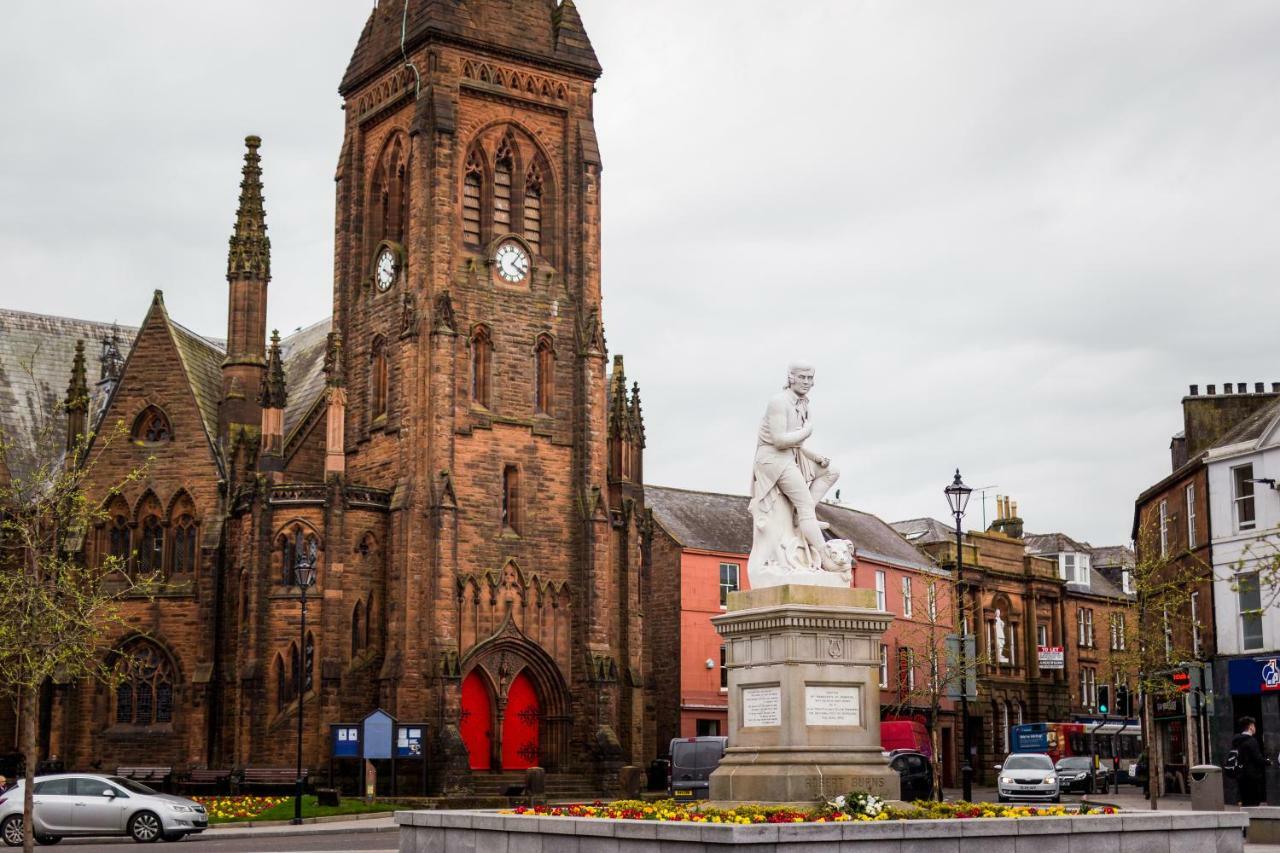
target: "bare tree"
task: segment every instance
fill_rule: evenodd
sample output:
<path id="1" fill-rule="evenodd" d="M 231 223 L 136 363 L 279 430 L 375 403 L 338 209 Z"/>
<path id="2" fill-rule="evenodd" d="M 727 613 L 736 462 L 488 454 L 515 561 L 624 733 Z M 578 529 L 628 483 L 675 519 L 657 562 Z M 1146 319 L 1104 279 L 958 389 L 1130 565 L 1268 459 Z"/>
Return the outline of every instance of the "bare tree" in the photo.
<path id="1" fill-rule="evenodd" d="M 19 725 L 19 745 L 25 761 L 24 810 L 24 851 L 33 850 L 32 792 L 35 767 L 38 758 L 37 727 L 40 689 L 51 680 L 101 679 L 110 681 L 121 676 L 106 663 L 103 651 L 124 624 L 120 608 L 123 598 L 150 594 L 155 578 L 131 575 L 129 555 L 111 554 L 89 563 L 82 559 L 84 538 L 106 520 L 105 501 L 144 474 L 141 469 L 130 472 L 103 492 L 92 490 L 96 463 L 114 442 L 127 439 L 126 425 L 118 422 L 95 437 L 87 427 L 68 437 L 67 418 L 48 389 L 36 380 L 31 361 L 22 366 L 39 392 L 28 401 L 33 429 L 27 437 L 0 434 L 0 692 L 12 700 Z M 78 384 L 74 379 L 64 407 L 81 415 L 76 423 L 87 424 L 88 395 L 83 380 L 83 346 L 77 351 Z"/>

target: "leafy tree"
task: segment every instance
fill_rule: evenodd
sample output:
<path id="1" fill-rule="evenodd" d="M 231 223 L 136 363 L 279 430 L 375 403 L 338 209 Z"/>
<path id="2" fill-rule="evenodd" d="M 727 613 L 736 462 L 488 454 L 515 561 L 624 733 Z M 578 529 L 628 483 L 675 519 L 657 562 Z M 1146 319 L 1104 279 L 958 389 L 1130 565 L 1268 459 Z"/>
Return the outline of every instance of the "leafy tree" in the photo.
<path id="1" fill-rule="evenodd" d="M 24 851 L 33 850 L 32 794 L 34 770 L 38 759 L 37 728 L 40 689 L 48 682 L 96 679 L 111 682 L 122 676 L 107 665 L 103 651 L 124 626 L 121 604 L 124 598 L 150 594 L 156 578 L 130 575 L 127 557 L 109 555 L 89 566 L 82 558 L 84 537 L 106 521 L 105 501 L 144 475 L 141 469 L 132 471 L 104 491 L 95 488 L 96 465 L 114 442 L 128 439 L 126 427 L 121 421 L 95 436 L 88 429 L 68 438 L 67 418 L 48 388 L 34 377 L 34 356 L 22 366 L 37 391 L 27 400 L 33 428 L 26 438 L 0 434 L 0 692 L 12 701 L 19 724 L 19 743 L 25 762 L 24 809 Z M 64 408 L 80 413 L 79 423 L 87 423 L 88 395 L 83 379 L 83 344 L 77 351 L 78 384 L 74 378 Z"/>

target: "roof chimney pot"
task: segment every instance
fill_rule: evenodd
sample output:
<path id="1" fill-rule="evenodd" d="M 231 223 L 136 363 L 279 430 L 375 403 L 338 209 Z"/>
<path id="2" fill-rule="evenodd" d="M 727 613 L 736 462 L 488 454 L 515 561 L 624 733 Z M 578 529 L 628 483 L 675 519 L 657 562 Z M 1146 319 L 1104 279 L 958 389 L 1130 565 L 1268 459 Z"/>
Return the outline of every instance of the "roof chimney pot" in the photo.
<path id="1" fill-rule="evenodd" d="M 1264 393 L 1265 389 L 1265 383 L 1261 382 L 1255 382 L 1255 393 Z"/>
<path id="2" fill-rule="evenodd" d="M 1190 391 L 1189 396 L 1198 396 L 1199 390 L 1199 386 L 1196 384 L 1192 384 L 1190 387 Z"/>
<path id="3" fill-rule="evenodd" d="M 1216 395 L 1216 385 L 1212 384 L 1208 384 L 1206 387 L 1206 391 L 1207 395 L 1212 396 Z"/>

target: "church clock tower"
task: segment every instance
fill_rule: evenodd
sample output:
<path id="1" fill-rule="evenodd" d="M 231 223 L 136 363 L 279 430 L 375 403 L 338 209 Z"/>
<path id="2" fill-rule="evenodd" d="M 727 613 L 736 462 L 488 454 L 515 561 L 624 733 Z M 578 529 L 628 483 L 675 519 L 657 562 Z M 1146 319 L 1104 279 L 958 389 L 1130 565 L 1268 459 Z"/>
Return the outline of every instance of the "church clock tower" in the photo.
<path id="1" fill-rule="evenodd" d="M 646 764 L 657 752 L 645 699 L 650 664 L 643 645 L 641 546 L 649 524 L 639 480 L 642 427 L 638 391 L 628 400 L 620 359 L 608 378 L 600 286 L 600 158 L 593 121 L 594 83 L 602 72 L 572 0 L 380 0 L 362 33 L 341 85 L 347 122 L 338 171 L 333 331 L 343 349 L 345 463 L 329 467 L 330 477 L 391 490 L 391 517 L 385 533 L 385 653 L 378 679 L 381 705 L 399 718 L 438 721 L 448 789 L 465 790 L 476 773 L 541 766 L 551 771 L 589 772 L 606 787 L 624 763 Z"/>

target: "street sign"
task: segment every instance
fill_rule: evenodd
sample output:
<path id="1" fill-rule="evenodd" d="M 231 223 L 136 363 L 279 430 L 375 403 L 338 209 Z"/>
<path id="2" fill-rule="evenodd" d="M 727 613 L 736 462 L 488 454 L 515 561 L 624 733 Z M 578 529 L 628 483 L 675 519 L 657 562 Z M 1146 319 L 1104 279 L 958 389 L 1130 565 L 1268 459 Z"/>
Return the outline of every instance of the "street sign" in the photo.
<path id="1" fill-rule="evenodd" d="M 974 702 L 977 698 L 976 663 L 976 655 L 975 638 L 971 635 L 962 638 L 958 635 L 948 635 L 946 639 L 946 661 L 948 677 L 945 692 L 946 698 L 957 702 L 964 698 Z"/>

